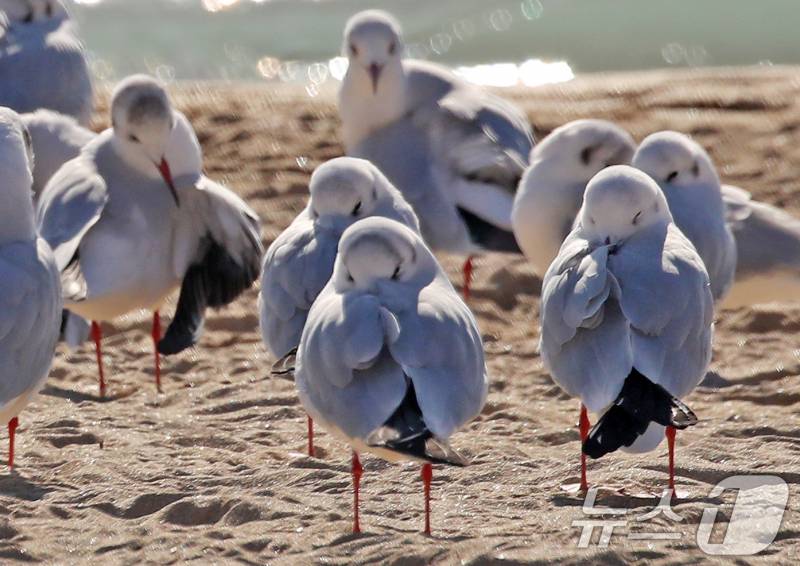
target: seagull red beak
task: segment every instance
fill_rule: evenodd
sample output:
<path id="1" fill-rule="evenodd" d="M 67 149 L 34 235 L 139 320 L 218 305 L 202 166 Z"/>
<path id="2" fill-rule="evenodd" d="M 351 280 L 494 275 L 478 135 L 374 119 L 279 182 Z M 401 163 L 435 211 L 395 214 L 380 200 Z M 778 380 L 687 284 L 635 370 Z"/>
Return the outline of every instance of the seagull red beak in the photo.
<path id="1" fill-rule="evenodd" d="M 176 206 L 180 206 L 180 204 L 176 189 L 173 181 L 170 168 L 168 163 L 165 158 L 161 157 L 163 158 L 158 166 L 158 169 L 161 174 L 171 193 L 175 201 Z"/>
<path id="2" fill-rule="evenodd" d="M 377 94 L 378 82 L 382 71 L 382 67 L 376 63 L 369 64 L 368 70 L 371 80 L 373 88 L 373 94 Z"/>

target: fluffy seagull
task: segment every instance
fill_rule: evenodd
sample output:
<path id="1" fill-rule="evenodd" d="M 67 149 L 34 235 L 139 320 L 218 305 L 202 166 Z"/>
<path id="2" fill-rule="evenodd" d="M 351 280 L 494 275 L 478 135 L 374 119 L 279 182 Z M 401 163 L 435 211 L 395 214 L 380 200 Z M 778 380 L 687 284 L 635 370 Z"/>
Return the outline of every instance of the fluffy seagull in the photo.
<path id="1" fill-rule="evenodd" d="M 669 449 L 669 490 L 674 490 L 674 432 L 697 423 L 696 415 L 680 401 L 696 387 L 705 374 L 711 355 L 714 304 L 708 274 L 694 247 L 673 222 L 665 196 L 653 180 L 640 171 L 627 166 L 612 166 L 597 174 L 588 185 L 576 225 L 544 277 L 541 313 L 541 350 L 543 361 L 557 384 L 569 394 L 581 399 L 580 429 L 582 442 L 581 489 L 587 490 L 585 455 L 596 458 L 618 449 L 641 453 L 655 449 L 666 435 Z M 587 409 L 602 416 L 590 432 Z"/>
<path id="2" fill-rule="evenodd" d="M 511 104 L 460 79 L 444 68 L 430 63 L 404 59 L 400 25 L 390 14 L 374 9 L 355 14 L 346 24 L 344 48 L 350 63 L 339 93 L 339 106 L 344 141 L 348 154 L 368 159 L 378 166 L 411 204 L 417 213 L 425 241 L 435 249 L 468 256 L 490 250 L 520 253 L 511 230 L 511 211 L 515 191 L 534 141 L 530 126 L 525 116 Z M 468 296 L 472 265 L 469 258 L 464 265 L 464 294 Z"/>
<path id="3" fill-rule="evenodd" d="M 312 174 L 309 186 L 310 197 L 307 205 L 287 228 L 275 240 L 267 250 L 262 269 L 262 283 L 259 298 L 260 323 L 263 340 L 272 355 L 280 359 L 291 355 L 296 351 L 311 305 L 328 282 L 333 271 L 339 241 L 344 230 L 358 220 L 374 216 L 396 220 L 419 233 L 418 222 L 413 210 L 398 191 L 375 166 L 365 160 L 349 157 L 340 157 L 320 165 Z M 308 454 L 314 456 L 313 421 L 308 417 Z"/>
<path id="4" fill-rule="evenodd" d="M 100 344 L 100 321 L 108 321 L 139 308 L 153 310 L 153 331 L 156 383 L 160 391 L 160 354 L 174 354 L 195 344 L 201 334 L 206 307 L 220 307 L 233 301 L 257 279 L 262 251 L 258 216 L 233 192 L 203 176 L 201 148 L 187 119 L 172 107 L 166 92 L 153 78 L 139 75 L 123 80 L 114 91 L 111 104 L 112 128 L 103 132 L 54 175 L 39 198 L 38 219 L 40 233 L 52 246 L 61 275 L 66 309 L 84 319 L 91 320 L 99 366 L 101 394 L 105 391 Z M 180 286 L 180 295 L 173 320 L 162 339 L 158 312 L 166 297 Z"/>
<path id="5" fill-rule="evenodd" d="M 0 422 L 7 423 L 9 434 L 8 466 L 13 468 L 15 431 L 18 425 L 18 415 L 41 389 L 49 373 L 59 334 L 62 304 L 59 274 L 53 254 L 45 241 L 37 236 L 31 195 L 32 173 L 32 151 L 30 137 L 18 115 L 9 109 L 0 107 L 0 169 L 3 175 L 3 187 L 0 191 L 0 314 L 0 358 L 3 370 L 0 386 Z"/>
<path id="6" fill-rule="evenodd" d="M 422 461 L 425 499 L 425 532 L 430 534 L 429 503 L 432 462 L 461 466 L 466 462 L 448 443 L 448 437 L 478 414 L 485 403 L 488 385 L 481 336 L 474 317 L 454 289 L 424 241 L 411 229 L 390 219 L 373 217 L 358 221 L 345 231 L 340 241 L 332 278 L 311 307 L 298 350 L 295 376 L 299 397 L 308 413 L 328 431 L 353 446 L 352 468 L 354 485 L 354 532 L 359 532 L 358 491 L 362 469 L 357 452 L 368 451 L 390 461 L 405 460 Z"/>
<path id="7" fill-rule="evenodd" d="M 572 229 L 575 218 L 581 206 L 586 185 L 598 172 L 610 165 L 629 164 L 635 149 L 635 142 L 627 132 L 614 124 L 605 120 L 586 119 L 570 122 L 554 130 L 533 149 L 530 156 L 530 164 L 523 175 L 514 202 L 512 213 L 513 230 L 521 249 L 539 277 L 543 276 L 558 252 L 563 242 Z"/>
<path id="8" fill-rule="evenodd" d="M 694 245 L 703 261 L 709 274 L 714 297 L 718 301 L 724 297 L 733 283 L 737 261 L 736 241 L 726 221 L 724 204 L 719 179 L 709 156 L 701 146 L 686 136 L 677 132 L 664 131 L 652 134 L 642 141 L 633 158 L 632 165 L 656 180 L 664 193 L 675 223 Z"/>
<path id="9" fill-rule="evenodd" d="M 0 76 L 4 78 L 0 84 L 0 105 L 6 105 L 20 112 L 32 112 L 42 107 L 72 116 L 85 126 L 89 124 L 93 107 L 93 93 L 90 74 L 83 46 L 77 37 L 74 24 L 61 0 L 0 0 L 0 12 L 5 12 L 6 19 L 0 13 Z"/>

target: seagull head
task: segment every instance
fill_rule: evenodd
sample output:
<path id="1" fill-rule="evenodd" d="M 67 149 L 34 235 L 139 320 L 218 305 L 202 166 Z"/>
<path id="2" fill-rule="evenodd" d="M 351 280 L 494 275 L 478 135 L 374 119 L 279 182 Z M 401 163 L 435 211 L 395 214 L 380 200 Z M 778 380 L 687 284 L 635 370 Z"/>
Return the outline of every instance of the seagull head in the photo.
<path id="1" fill-rule="evenodd" d="M 431 282 L 437 272 L 435 259 L 418 235 L 410 229 L 398 222 L 380 217 L 373 217 L 357 221 L 345 231 L 339 243 L 338 253 L 333 279 L 337 291 L 342 292 L 353 290 L 375 293 L 387 287 L 399 284 L 409 285 L 419 289 Z"/>
<path id="2" fill-rule="evenodd" d="M 166 157 L 167 150 L 176 120 L 167 94 L 163 87 L 153 78 L 145 75 L 134 75 L 123 80 L 116 88 L 112 97 L 111 110 L 113 130 L 115 139 L 122 152 L 129 157 L 149 174 L 156 171 L 161 175 L 176 204 L 179 205 L 179 200 L 173 179 L 170 164 Z"/>
<path id="3" fill-rule="evenodd" d="M 31 238 L 35 235 L 32 186 L 33 154 L 31 136 L 18 114 L 9 108 L 0 107 L 0 170 L 3 174 L 3 189 L 0 193 L 0 209 L 2 216 L 0 223 L 0 242 Z"/>
<path id="4" fill-rule="evenodd" d="M 657 183 L 646 174 L 635 168 L 623 165 L 608 167 L 600 172 L 588 183 L 584 197 L 584 202 L 579 216 L 581 227 L 588 240 L 599 245 L 617 246 L 638 232 L 653 225 L 669 223 L 672 219 L 666 200 Z"/>
<path id="5" fill-rule="evenodd" d="M 572 177 L 569 181 L 585 184 L 602 169 L 614 165 L 629 164 L 634 152 L 635 146 L 633 138 L 624 130 L 615 124 L 604 120 L 584 119 L 570 122 L 554 130 L 539 144 L 532 151 L 531 162 L 547 160 L 554 163 L 562 175 Z"/>
<path id="6" fill-rule="evenodd" d="M 366 160 L 349 157 L 340 157 L 328 161 L 316 168 L 311 177 L 309 187 L 310 193 L 309 208 L 316 223 L 323 228 L 342 230 L 355 222 L 372 214 L 383 191 L 381 184 L 382 177 L 375 166 Z"/>
<path id="7" fill-rule="evenodd" d="M 62 0 L 0 0 L 0 11 L 5 12 L 11 22 L 33 23 L 53 20 L 56 21 L 68 18 L 68 12 Z"/>
<path id="8" fill-rule="evenodd" d="M 343 50 L 349 61 L 349 72 L 359 77 L 364 83 L 368 83 L 373 95 L 377 94 L 383 78 L 388 72 L 396 72 L 402 69 L 402 42 L 400 25 L 389 13 L 378 10 L 367 10 L 356 14 L 350 18 L 345 28 Z"/>
<path id="9" fill-rule="evenodd" d="M 717 194 L 720 190 L 720 182 L 709 156 L 702 147 L 688 136 L 674 131 L 663 131 L 652 134 L 645 138 L 637 149 L 632 162 L 633 166 L 643 171 L 656 180 L 667 195 L 674 190 L 702 187 L 712 187 Z"/>

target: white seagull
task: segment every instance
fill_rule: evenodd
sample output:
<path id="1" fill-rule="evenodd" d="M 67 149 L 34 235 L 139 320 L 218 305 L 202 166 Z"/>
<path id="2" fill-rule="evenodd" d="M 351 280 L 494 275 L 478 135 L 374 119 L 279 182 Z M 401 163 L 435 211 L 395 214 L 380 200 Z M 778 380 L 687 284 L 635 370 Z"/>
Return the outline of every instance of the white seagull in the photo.
<path id="1" fill-rule="evenodd" d="M 32 150 L 29 136 L 19 117 L 9 109 L 0 107 L 0 168 L 3 180 L 0 192 L 0 362 L 2 366 L 2 381 L 0 385 L 0 422 L 7 423 L 9 434 L 8 466 L 13 468 L 15 431 L 18 425 L 18 415 L 41 389 L 49 373 L 59 333 L 62 304 L 59 274 L 53 254 L 45 241 L 37 236 L 31 194 L 32 175 L 31 170 Z"/>
<path id="2" fill-rule="evenodd" d="M 675 223 L 694 245 L 703 260 L 709 275 L 714 297 L 718 301 L 724 297 L 733 283 L 737 261 L 736 241 L 726 221 L 724 205 L 718 175 L 708 155 L 702 147 L 686 135 L 670 131 L 662 131 L 650 135 L 641 142 L 632 160 L 632 165 L 656 180 L 664 193 Z"/>
<path id="3" fill-rule="evenodd" d="M 800 302 L 800 220 L 777 207 L 753 200 L 749 192 L 734 186 L 722 185 L 722 196 L 726 206 L 726 220 L 736 241 L 737 251 L 737 265 L 734 285 L 722 303 L 723 307 L 737 307 L 770 302 Z"/>
<path id="4" fill-rule="evenodd" d="M 42 191 L 49 180 L 64 163 L 78 156 L 82 148 L 95 138 L 96 134 L 82 126 L 73 117 L 44 109 L 20 115 L 31 136 L 35 158 L 33 173 L 33 184 L 34 198 L 38 200 L 38 196 Z"/>
<path id="5" fill-rule="evenodd" d="M 0 85 L 0 105 L 8 106 L 19 112 L 31 112 L 40 108 L 46 108 L 75 117 L 82 125 L 88 125 L 93 107 L 93 89 L 84 49 L 76 34 L 75 26 L 61 0 L 0 0 L 0 12 L 6 12 L 5 25 L 0 21 L 0 77 L 4 77 Z"/>
<path id="6" fill-rule="evenodd" d="M 453 288 L 428 247 L 413 230 L 395 221 L 374 217 L 358 221 L 345 231 L 340 241 L 332 278 L 311 307 L 298 349 L 295 375 L 298 394 L 307 412 L 328 431 L 353 446 L 354 532 L 359 532 L 358 495 L 361 468 L 358 451 L 368 451 L 390 461 L 409 460 L 422 462 L 425 499 L 425 533 L 430 533 L 429 494 L 433 463 L 465 465 L 464 459 L 448 445 L 448 437 L 478 414 L 485 403 L 488 384 L 481 336 L 474 317 Z"/>
<path id="7" fill-rule="evenodd" d="M 541 312 L 541 351 L 543 361 L 556 383 L 569 394 L 581 399 L 580 429 L 582 442 L 581 489 L 587 490 L 585 455 L 596 458 L 621 448 L 635 453 L 656 449 L 666 434 L 669 450 L 669 489 L 674 491 L 674 431 L 696 424 L 696 416 L 680 401 L 700 383 L 710 362 L 713 327 L 713 303 L 708 274 L 694 247 L 673 222 L 666 199 L 656 183 L 644 173 L 627 166 L 613 166 L 598 173 L 588 184 L 577 223 L 544 277 Z M 591 431 L 585 409 L 602 415 Z"/>
<path id="8" fill-rule="evenodd" d="M 233 192 L 203 176 L 201 148 L 187 119 L 172 107 L 166 92 L 153 78 L 139 75 L 123 80 L 114 91 L 111 106 L 112 127 L 98 135 L 76 158 L 66 163 L 50 180 L 39 199 L 38 217 L 40 233 L 52 247 L 62 276 L 65 309 L 91 322 L 99 363 L 101 359 L 99 321 L 108 321 L 137 309 L 153 309 L 153 339 L 156 346 L 156 383 L 160 390 L 159 354 L 174 354 L 196 343 L 202 330 L 206 307 L 219 307 L 231 302 L 257 279 L 262 250 L 258 216 Z M 180 286 L 180 295 L 173 321 L 161 339 L 159 310 L 165 299 Z M 101 394 L 106 386 L 100 362 Z"/>
<path id="9" fill-rule="evenodd" d="M 557 254 L 564 240 L 571 231 L 577 214 L 581 206 L 586 185 L 598 172 L 610 165 L 629 164 L 635 149 L 635 142 L 627 132 L 613 123 L 604 120 L 584 119 L 570 122 L 555 129 L 536 145 L 530 156 L 530 164 L 523 175 L 514 202 L 512 214 L 513 230 L 521 249 L 539 277 L 543 276 Z"/>
<path id="10" fill-rule="evenodd" d="M 368 159 L 378 166 L 411 204 L 419 217 L 423 236 L 434 249 L 470 256 L 489 250 L 520 253 L 511 230 L 511 211 L 516 188 L 534 142 L 531 128 L 525 116 L 511 104 L 457 77 L 446 68 L 426 62 L 404 59 L 400 25 L 390 14 L 375 9 L 355 14 L 346 24 L 344 49 L 350 63 L 341 86 L 339 101 L 343 137 L 348 154 Z M 468 296 L 472 266 L 469 258 L 464 266 L 464 293 Z"/>
<path id="11" fill-rule="evenodd" d="M 307 205 L 287 228 L 275 240 L 267 250 L 263 264 L 261 291 L 259 295 L 260 325 L 264 343 L 273 356 L 282 359 L 296 351 L 311 305 L 328 282 L 333 271 L 339 240 L 345 229 L 358 220 L 373 216 L 385 217 L 402 223 L 419 233 L 418 222 L 413 210 L 398 191 L 375 166 L 365 160 L 340 156 L 321 165 L 312 174 L 309 185 L 310 198 Z M 308 417 L 308 454 L 313 457 L 313 422 Z"/>

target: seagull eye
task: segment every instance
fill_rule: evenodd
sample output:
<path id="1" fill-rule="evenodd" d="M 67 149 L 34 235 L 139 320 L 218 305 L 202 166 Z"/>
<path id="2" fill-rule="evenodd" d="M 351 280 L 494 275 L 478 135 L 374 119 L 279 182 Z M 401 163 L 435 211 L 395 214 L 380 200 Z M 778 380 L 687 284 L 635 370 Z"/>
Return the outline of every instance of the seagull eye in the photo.
<path id="1" fill-rule="evenodd" d="M 634 226 L 638 224 L 640 218 L 642 213 L 641 211 L 640 211 L 636 213 L 632 220 L 632 223 Z"/>
<path id="2" fill-rule="evenodd" d="M 400 275 L 400 265 L 398 265 L 395 269 L 391 277 L 392 280 L 398 280 Z"/>
<path id="3" fill-rule="evenodd" d="M 48 18 L 53 16 L 53 7 L 52 3 L 48 2 L 47 1 L 46 8 L 46 15 Z"/>
<path id="4" fill-rule="evenodd" d="M 354 281 L 354 279 L 350 273 L 348 271 L 347 276 L 347 281 L 353 283 Z"/>
<path id="5" fill-rule="evenodd" d="M 362 206 L 362 202 L 358 201 L 351 212 L 351 216 L 355 216 L 354 217 L 358 215 L 360 211 Z"/>
<path id="6" fill-rule="evenodd" d="M 397 45 L 396 47 L 396 42 L 393 41 L 389 46 L 388 49 L 388 54 L 390 55 L 394 55 L 396 51 Z"/>
<path id="7" fill-rule="evenodd" d="M 589 220 L 592 225 L 595 225 L 596 223 L 596 221 L 591 217 L 590 216 Z"/>
<path id="8" fill-rule="evenodd" d="M 665 179 L 666 182 L 669 183 L 676 179 L 678 175 L 678 171 L 673 171 L 669 173 Z"/>
<path id="9" fill-rule="evenodd" d="M 590 147 L 585 147 L 581 152 L 580 157 L 581 161 L 584 165 L 588 165 L 591 161 L 592 155 L 594 148 Z"/>
<path id="10" fill-rule="evenodd" d="M 34 13 L 32 9 L 30 9 L 30 10 L 21 21 L 24 23 L 29 23 L 33 22 L 34 17 Z"/>
<path id="11" fill-rule="evenodd" d="M 135 143 L 141 143 L 139 138 L 135 135 L 133 134 L 129 134 L 128 137 L 129 140 Z"/>
<path id="12" fill-rule="evenodd" d="M 355 44 L 352 43 L 349 45 L 349 49 L 350 51 L 353 56 L 358 56 L 358 49 Z"/>

